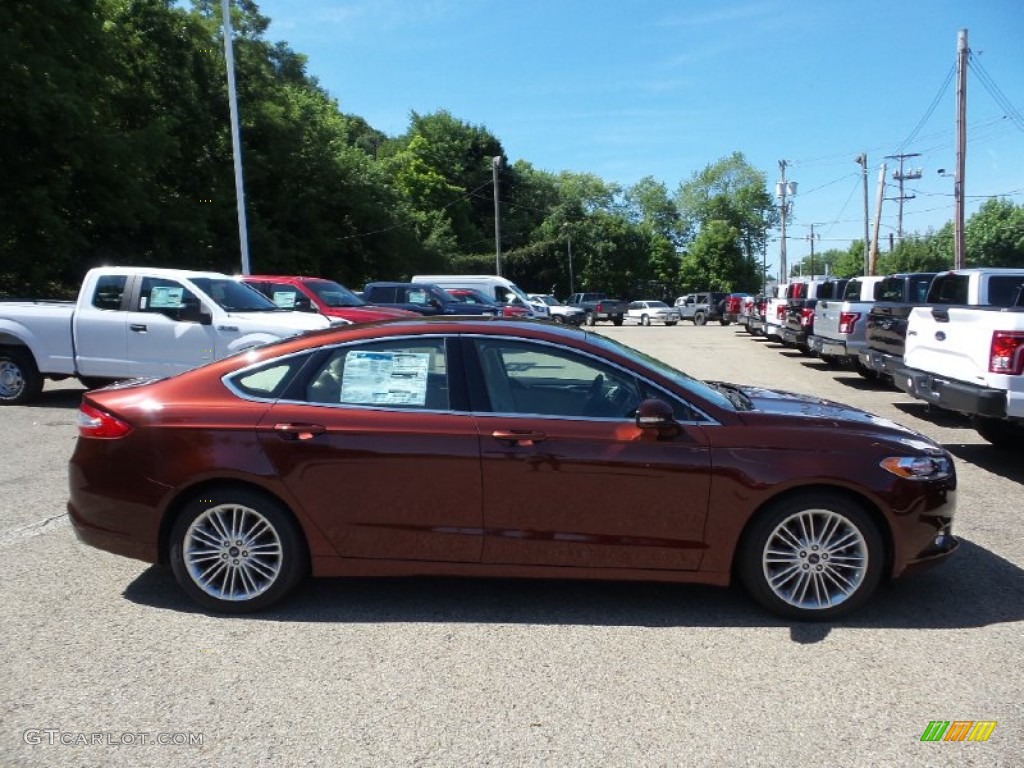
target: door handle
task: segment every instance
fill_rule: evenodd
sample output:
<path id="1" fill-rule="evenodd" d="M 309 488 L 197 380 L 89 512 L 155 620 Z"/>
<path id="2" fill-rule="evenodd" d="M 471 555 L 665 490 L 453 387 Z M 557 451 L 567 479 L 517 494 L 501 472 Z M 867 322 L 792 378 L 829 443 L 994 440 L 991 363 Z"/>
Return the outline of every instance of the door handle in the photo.
<path id="1" fill-rule="evenodd" d="M 492 437 L 498 440 L 512 442 L 519 446 L 531 446 L 546 439 L 546 433 L 527 430 L 496 430 L 492 433 Z"/>
<path id="2" fill-rule="evenodd" d="M 308 440 L 326 431 L 325 427 L 317 424 L 297 423 L 280 423 L 274 425 L 273 429 L 276 434 L 283 439 L 288 440 Z"/>
<path id="3" fill-rule="evenodd" d="M 147 325 L 143 324 L 130 324 L 130 330 L 134 332 L 138 332 L 140 333 L 147 332 Z"/>

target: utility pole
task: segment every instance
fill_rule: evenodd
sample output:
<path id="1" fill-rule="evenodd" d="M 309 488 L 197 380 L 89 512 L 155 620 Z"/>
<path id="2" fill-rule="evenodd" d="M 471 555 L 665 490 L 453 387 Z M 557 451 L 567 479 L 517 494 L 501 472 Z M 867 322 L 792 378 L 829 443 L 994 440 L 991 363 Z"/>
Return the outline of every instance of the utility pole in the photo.
<path id="1" fill-rule="evenodd" d="M 868 196 L 867 163 L 867 153 L 862 153 L 855 158 L 855 162 L 861 165 L 863 181 L 864 234 L 864 274 L 869 276 L 870 272 L 869 245 L 869 219 Z"/>
<path id="2" fill-rule="evenodd" d="M 492 159 L 492 168 L 494 199 L 495 238 L 496 258 L 496 276 L 501 276 L 501 245 L 499 191 L 498 171 L 502 166 L 502 160 L 501 156 L 494 156 Z"/>
<path id="3" fill-rule="evenodd" d="M 905 200 L 915 199 L 915 195 L 904 195 L 904 180 L 916 180 L 922 178 L 922 168 L 904 170 L 904 163 L 905 159 L 920 156 L 920 153 L 909 153 L 888 156 L 885 158 L 899 160 L 899 169 L 893 172 L 893 178 L 899 182 L 899 196 L 894 200 L 898 201 L 898 215 L 897 240 L 901 242 L 903 238 L 902 222 L 903 218 L 903 204 Z"/>
<path id="4" fill-rule="evenodd" d="M 865 275 L 875 275 L 877 270 L 877 264 L 878 242 L 885 183 L 886 164 L 882 163 L 879 169 L 876 216 L 874 230 L 874 235 L 871 244 L 869 264 L 869 268 Z"/>
<path id="5" fill-rule="evenodd" d="M 779 282 L 783 283 L 788 281 L 787 254 L 786 223 L 790 205 L 787 201 L 787 196 L 792 196 L 796 194 L 797 182 L 787 182 L 785 175 L 788 162 L 780 159 L 779 163 L 781 174 L 781 180 L 777 183 L 776 195 L 780 200 L 781 228 L 780 253 Z"/>
<path id="6" fill-rule="evenodd" d="M 815 255 L 815 240 L 820 239 L 820 235 L 816 235 L 814 229 L 816 225 L 813 222 L 810 226 L 810 234 L 805 237 L 810 243 L 810 279 L 815 279 L 814 257 Z"/>
<path id="7" fill-rule="evenodd" d="M 968 30 L 961 29 L 958 36 L 957 85 L 957 115 L 956 119 L 957 131 L 957 144 L 956 173 L 954 181 L 955 214 L 954 219 L 954 269 L 961 269 L 965 266 L 964 192 L 965 157 L 966 149 L 966 99 L 968 56 Z"/>

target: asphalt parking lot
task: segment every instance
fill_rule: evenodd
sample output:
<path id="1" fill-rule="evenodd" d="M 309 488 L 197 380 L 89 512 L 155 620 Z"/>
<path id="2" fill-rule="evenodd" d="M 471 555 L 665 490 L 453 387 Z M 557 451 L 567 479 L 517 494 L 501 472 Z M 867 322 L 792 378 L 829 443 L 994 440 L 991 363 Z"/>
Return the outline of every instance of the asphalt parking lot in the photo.
<path id="1" fill-rule="evenodd" d="M 65 516 L 67 460 L 72 452 L 80 387 L 73 383 L 49 384 L 37 406 L 0 408 L 0 562 L 0 610 L 4 639 L 0 652 L 0 766 L 378 765 L 383 766 L 605 766 L 638 765 L 1019 766 L 1024 764 L 1024 675 L 1021 666 L 1024 611 L 1023 460 L 990 448 L 961 417 L 933 411 L 904 395 L 737 331 L 736 326 L 596 327 L 699 377 L 758 384 L 842 400 L 915 428 L 944 444 L 958 459 L 960 553 L 943 566 L 885 587 L 865 609 L 838 624 L 789 624 L 761 611 L 740 591 L 676 585 L 412 579 L 310 582 L 282 607 L 251 617 L 221 618 L 197 612 L 177 588 L 169 571 L 79 545 Z M 989 741 L 923 743 L 919 737 L 932 721 L 996 721 Z"/>

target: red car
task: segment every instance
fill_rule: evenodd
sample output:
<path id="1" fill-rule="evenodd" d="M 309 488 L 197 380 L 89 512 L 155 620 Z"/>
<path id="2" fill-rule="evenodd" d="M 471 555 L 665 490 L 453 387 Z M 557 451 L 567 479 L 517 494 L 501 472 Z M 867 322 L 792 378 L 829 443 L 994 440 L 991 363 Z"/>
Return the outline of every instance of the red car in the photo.
<path id="1" fill-rule="evenodd" d="M 302 311 L 318 312 L 330 318 L 338 318 L 349 323 L 363 323 L 405 317 L 416 317 L 417 313 L 395 308 L 370 305 L 347 288 L 334 281 L 315 277 L 289 276 L 248 275 L 238 279 L 257 289 L 280 307 Z"/>
<path id="2" fill-rule="evenodd" d="M 165 380 L 129 383 L 84 394 L 78 419 L 79 435 L 69 467 L 69 514 L 79 538 L 95 547 L 153 563 L 169 563 L 183 590 L 207 610 L 232 613 L 261 609 L 284 597 L 306 576 L 434 575 L 654 580 L 726 585 L 737 577 L 760 603 L 783 616 L 829 620 L 862 604 L 883 580 L 947 557 L 959 544 L 951 533 L 956 481 L 951 455 L 926 437 L 862 411 L 813 397 L 698 380 L 608 338 L 555 324 L 442 317 L 332 328 L 248 351 Z"/>
<path id="3" fill-rule="evenodd" d="M 476 289 L 458 288 L 446 288 L 446 292 L 464 303 L 486 306 L 492 306 L 499 311 L 502 317 L 523 318 L 530 317 L 531 313 L 525 306 L 512 304 L 498 304 Z"/>

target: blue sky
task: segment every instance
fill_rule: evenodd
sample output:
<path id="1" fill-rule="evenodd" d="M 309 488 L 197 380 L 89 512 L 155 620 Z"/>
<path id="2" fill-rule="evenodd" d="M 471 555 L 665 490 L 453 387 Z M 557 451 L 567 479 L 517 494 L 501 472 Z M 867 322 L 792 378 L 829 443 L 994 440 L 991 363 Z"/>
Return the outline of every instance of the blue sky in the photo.
<path id="1" fill-rule="evenodd" d="M 272 19 L 267 38 L 285 41 L 308 58 L 308 70 L 347 112 L 358 115 L 391 136 L 405 132 L 410 114 L 446 110 L 467 123 L 483 126 L 501 141 L 510 161 L 524 160 L 542 170 L 589 172 L 626 186 L 650 175 L 673 191 L 707 165 L 738 150 L 775 185 L 781 159 L 788 161 L 787 178 L 799 182 L 787 238 L 790 263 L 808 254 L 810 223 L 820 236 L 815 249 L 844 248 L 863 235 L 863 190 L 857 154 L 868 153 L 870 213 L 873 228 L 879 166 L 886 155 L 920 152 L 905 168 L 922 168 L 922 179 L 905 183 L 904 232 L 935 229 L 953 217 L 953 182 L 936 171 L 955 167 L 955 76 L 943 93 L 942 86 L 955 65 L 958 31 L 967 28 L 969 46 L 984 70 L 969 70 L 965 188 L 968 216 L 991 194 L 1024 203 L 1024 4 L 1019 0 L 866 0 L 861 2 L 754 0 L 750 2 L 538 0 L 257 0 L 262 13 Z M 882 239 L 897 228 L 897 203 L 887 200 L 882 207 Z M 1018 112 L 1011 117 L 981 80 L 985 76 Z M 778 242 L 769 247 L 769 260 L 777 260 Z M 896 197 L 899 188 L 887 185 L 886 197 Z"/>

